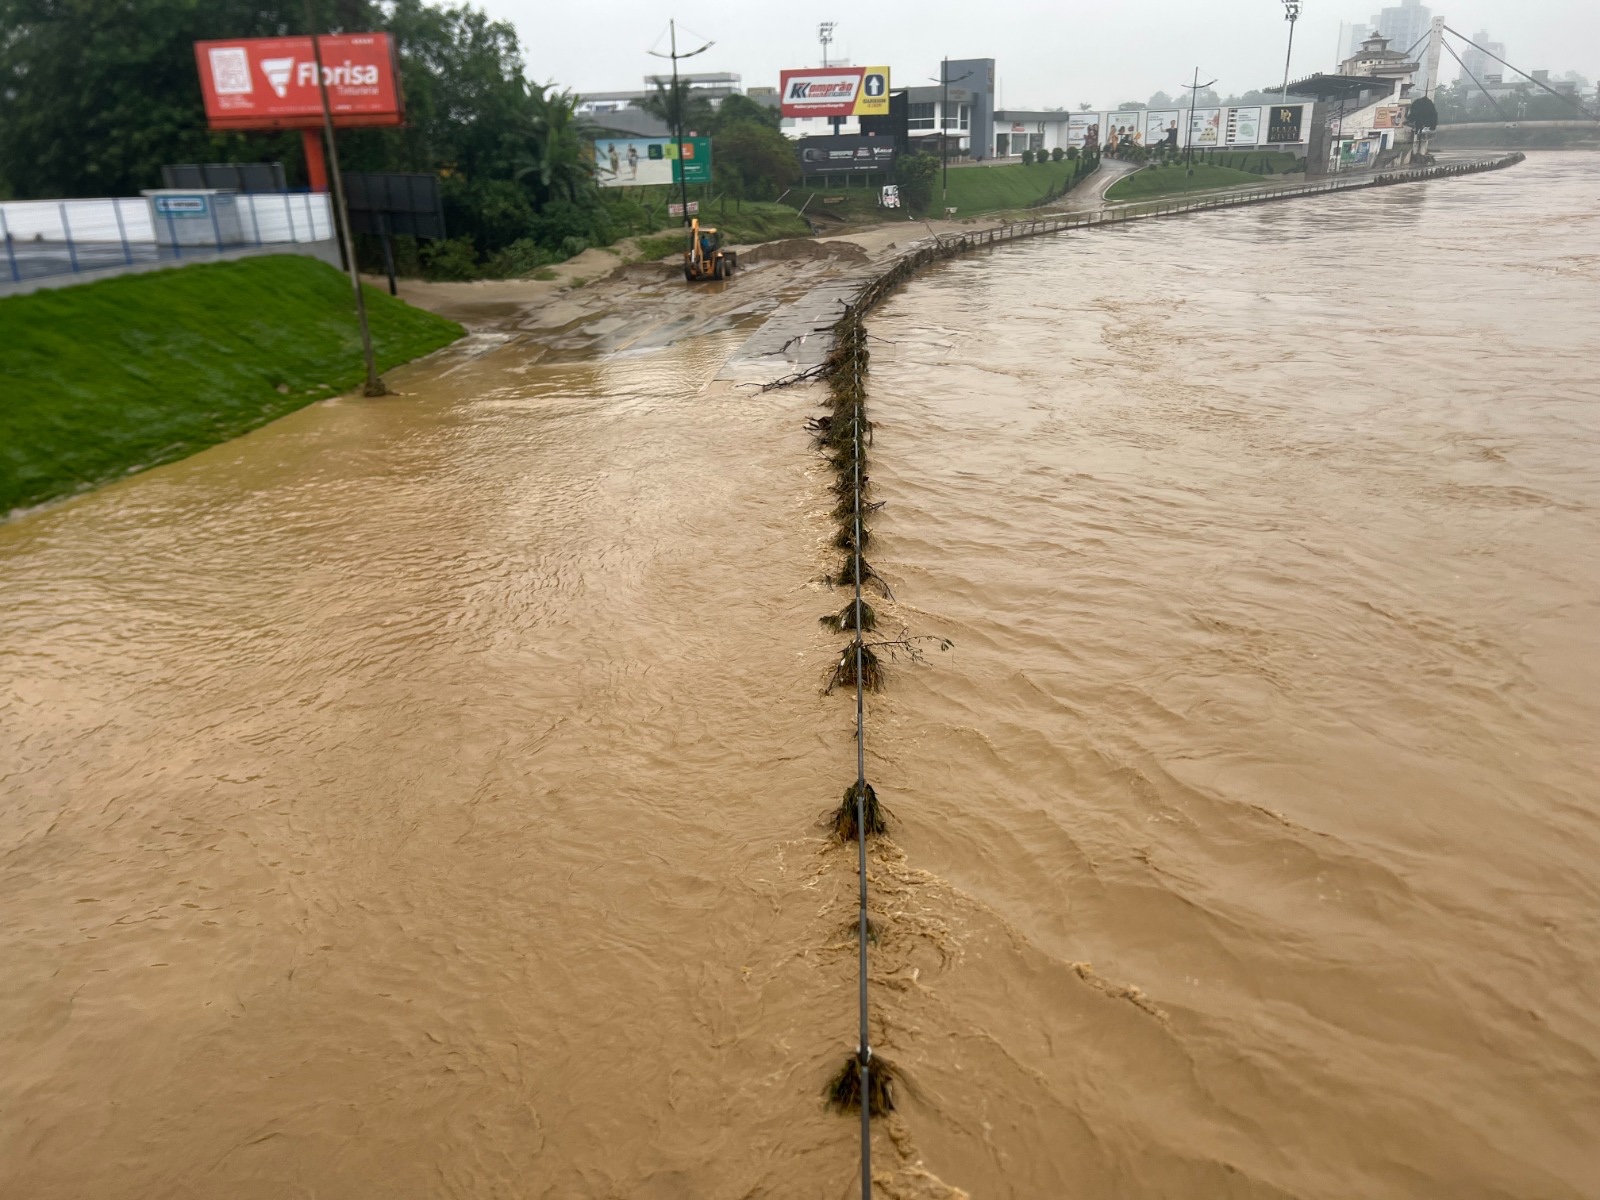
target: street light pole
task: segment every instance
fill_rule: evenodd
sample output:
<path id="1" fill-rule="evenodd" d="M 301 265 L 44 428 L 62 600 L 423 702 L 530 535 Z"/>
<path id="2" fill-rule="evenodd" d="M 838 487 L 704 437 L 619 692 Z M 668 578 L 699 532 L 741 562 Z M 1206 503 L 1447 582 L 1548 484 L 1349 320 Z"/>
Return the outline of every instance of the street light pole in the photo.
<path id="1" fill-rule="evenodd" d="M 1290 63 L 1292 56 L 1292 48 L 1295 25 L 1302 7 L 1302 0 L 1282 0 L 1285 10 L 1286 19 L 1289 23 L 1288 49 L 1286 53 L 1285 68 L 1282 95 L 1282 102 L 1287 103 Z"/>
<path id="2" fill-rule="evenodd" d="M 684 150 L 684 95 L 680 92 L 677 63 L 680 58 L 694 57 L 711 48 L 715 43 L 709 42 L 694 51 L 678 54 L 676 47 L 675 20 L 669 20 L 670 54 L 663 55 L 655 51 L 647 52 L 656 57 L 668 57 L 672 63 L 672 109 L 676 154 L 676 166 L 679 177 L 683 224 L 687 226 L 690 222 Z"/>
<path id="3" fill-rule="evenodd" d="M 942 61 L 941 75 L 938 81 L 941 85 L 941 99 L 939 107 L 939 131 L 941 142 L 942 175 L 941 188 L 941 216 L 948 211 L 948 131 L 949 125 L 948 106 L 949 80 L 948 73 L 948 58 L 946 55 Z M 968 71 L 952 82 L 959 82 L 971 76 L 973 72 Z"/>
<path id="4" fill-rule="evenodd" d="M 1190 174 L 1192 174 L 1194 133 L 1194 121 L 1198 92 L 1203 87 L 1209 87 L 1217 81 L 1215 79 L 1203 85 L 1198 83 L 1198 66 L 1194 73 L 1194 84 L 1184 86 L 1191 91 L 1191 98 L 1190 121 L 1186 140 L 1185 159 Z"/>

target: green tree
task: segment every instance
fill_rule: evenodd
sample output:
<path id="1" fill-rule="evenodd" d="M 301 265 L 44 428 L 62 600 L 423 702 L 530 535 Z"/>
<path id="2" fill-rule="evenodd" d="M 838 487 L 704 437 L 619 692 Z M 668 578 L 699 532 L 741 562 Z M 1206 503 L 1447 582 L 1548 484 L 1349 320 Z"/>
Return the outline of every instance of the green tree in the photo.
<path id="1" fill-rule="evenodd" d="M 641 108 L 665 122 L 670 130 L 677 131 L 680 127 L 684 135 L 709 132 L 715 127 L 715 113 L 709 99 L 691 87 L 686 80 L 679 78 L 675 89 L 671 80 L 657 80 L 654 92 L 645 99 Z"/>
<path id="2" fill-rule="evenodd" d="M 924 152 L 899 158 L 895 166 L 895 175 L 904 203 L 913 211 L 925 213 L 932 201 L 934 181 L 940 171 L 940 159 Z"/>
<path id="3" fill-rule="evenodd" d="M 760 124 L 743 123 L 734 125 L 715 135 L 713 146 L 713 161 L 719 174 L 737 181 L 732 193 L 739 198 L 770 199 L 798 180 L 801 173 L 794 144 L 775 128 Z"/>
<path id="4" fill-rule="evenodd" d="M 739 93 L 726 97 L 716 110 L 712 127 L 718 133 L 736 125 L 747 124 L 767 127 L 773 130 L 779 130 L 781 126 L 781 113 L 778 108 L 763 104 Z"/>
<path id="5" fill-rule="evenodd" d="M 303 31 L 303 17 L 295 18 L 289 4 L 240 0 L 132 0 L 115 4 L 97 0 L 0 0 L 0 187 L 21 198 L 126 195 L 158 184 L 163 163 L 290 157 L 298 134 L 215 134 L 206 128 L 192 42 L 212 38 L 279 35 Z"/>
<path id="6" fill-rule="evenodd" d="M 1409 107 L 1406 123 L 1417 133 L 1438 128 L 1439 122 L 1439 113 L 1433 100 L 1425 96 L 1413 100 Z"/>

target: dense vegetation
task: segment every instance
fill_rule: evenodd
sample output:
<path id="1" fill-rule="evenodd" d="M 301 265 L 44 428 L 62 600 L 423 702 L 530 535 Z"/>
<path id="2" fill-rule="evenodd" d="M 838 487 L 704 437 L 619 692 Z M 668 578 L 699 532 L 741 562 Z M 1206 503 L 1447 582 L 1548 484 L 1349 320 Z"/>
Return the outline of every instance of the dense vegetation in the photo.
<path id="1" fill-rule="evenodd" d="M 396 39 L 407 112 L 405 128 L 342 131 L 341 164 L 348 170 L 404 170 L 439 174 L 450 241 L 398 247 L 402 266 L 445 278 L 522 274 L 631 233 L 669 226 L 665 200 L 596 189 L 587 156 L 587 136 L 570 93 L 527 81 L 515 30 L 469 6 L 444 6 L 420 0 L 313 0 L 315 20 L 325 32 L 384 29 Z M 217 133 L 207 130 L 191 43 L 210 38 L 299 34 L 306 32 L 304 0 L 0 0 L 0 197 L 34 198 L 127 195 L 159 184 L 162 164 L 201 161 L 284 161 L 296 178 L 305 178 L 297 133 Z M 715 133 L 715 192 L 735 199 L 770 199 L 799 173 L 790 145 L 778 132 L 775 112 L 739 96 L 714 113 L 695 96 L 686 129 Z M 375 265 L 374 246 L 362 252 Z"/>
<path id="2" fill-rule="evenodd" d="M 0 514 L 120 478 L 134 470 L 176 460 L 359 383 L 364 371 L 348 277 L 316 259 L 286 255 L 191 266 L 0 299 L 0 323 L 7 332 L 7 350 L 0 363 Z M 388 369 L 459 338 L 461 327 L 369 288 L 365 298 L 380 369 Z"/>

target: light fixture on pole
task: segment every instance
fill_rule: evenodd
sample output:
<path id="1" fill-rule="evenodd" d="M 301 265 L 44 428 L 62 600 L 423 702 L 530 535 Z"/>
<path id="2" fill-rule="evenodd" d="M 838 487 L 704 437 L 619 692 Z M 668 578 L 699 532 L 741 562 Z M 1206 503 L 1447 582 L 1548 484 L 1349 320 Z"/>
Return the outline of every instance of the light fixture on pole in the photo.
<path id="1" fill-rule="evenodd" d="M 948 100 L 949 86 L 950 82 L 960 82 L 974 74 L 970 70 L 954 80 L 948 77 L 948 56 L 941 61 L 941 76 L 935 82 L 941 83 L 941 99 L 939 109 L 939 128 L 941 148 L 942 178 L 941 185 L 941 199 L 942 215 L 948 215 L 948 132 L 950 125 L 948 110 Z"/>
<path id="2" fill-rule="evenodd" d="M 818 24 L 818 38 L 822 48 L 822 65 L 825 69 L 828 65 L 828 48 L 833 38 L 833 33 L 837 26 L 837 22 L 825 21 Z"/>
<path id="3" fill-rule="evenodd" d="M 1182 86 L 1191 91 L 1191 101 L 1189 127 L 1186 143 L 1185 156 L 1188 174 L 1193 175 L 1193 146 L 1195 134 L 1195 117 L 1198 94 L 1200 90 L 1211 87 L 1217 80 L 1213 80 L 1203 84 L 1198 81 L 1199 67 L 1194 71 L 1194 84 Z"/>
<path id="4" fill-rule="evenodd" d="M 679 176 L 683 223 L 690 224 L 689 206 L 685 165 L 683 120 L 686 96 L 680 91 L 677 64 L 678 59 L 693 57 L 711 48 L 716 43 L 709 41 L 696 50 L 680 54 L 676 48 L 675 19 L 669 23 L 670 39 L 670 54 L 664 54 L 654 51 L 648 51 L 652 56 L 669 58 L 672 62 L 672 82 L 671 107 L 676 145 L 676 169 Z"/>
<path id="5" fill-rule="evenodd" d="M 1300 14 L 1302 7 L 1302 0 L 1282 0 L 1285 11 L 1285 17 L 1289 24 L 1288 48 L 1286 54 L 1285 68 L 1282 95 L 1282 103 L 1287 101 L 1290 64 L 1295 24 Z"/>

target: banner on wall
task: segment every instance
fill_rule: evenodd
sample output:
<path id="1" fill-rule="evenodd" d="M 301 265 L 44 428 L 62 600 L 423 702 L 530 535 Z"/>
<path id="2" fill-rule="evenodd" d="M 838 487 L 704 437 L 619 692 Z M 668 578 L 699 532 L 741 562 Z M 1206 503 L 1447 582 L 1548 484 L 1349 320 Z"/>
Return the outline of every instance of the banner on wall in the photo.
<path id="1" fill-rule="evenodd" d="M 1278 144 L 1297 143 L 1303 141 L 1303 105 L 1279 105 L 1270 109 L 1267 138 L 1267 143 Z"/>
<path id="2" fill-rule="evenodd" d="M 1193 109 L 1190 114 L 1190 133 L 1189 144 L 1198 147 L 1213 147 L 1219 145 L 1221 128 L 1222 108 Z"/>
<path id="3" fill-rule="evenodd" d="M 1121 145 L 1126 139 L 1136 145 L 1144 145 L 1144 133 L 1141 113 L 1134 111 L 1108 113 L 1106 119 L 1107 134 L 1104 140 L 1107 145 Z"/>
<path id="4" fill-rule="evenodd" d="M 1179 122 L 1180 113 L 1176 110 L 1160 110 L 1145 112 L 1145 134 L 1144 145 L 1152 147 L 1165 145 L 1173 149 L 1180 148 L 1181 134 Z"/>
<path id="5" fill-rule="evenodd" d="M 1101 142 L 1100 118 L 1098 113 L 1071 113 L 1068 120 L 1068 145 L 1084 149 L 1092 147 L 1097 149 Z"/>
<path id="6" fill-rule="evenodd" d="M 1259 137 L 1262 111 L 1260 107 L 1230 108 L 1226 132 L 1226 143 L 1230 146 L 1253 146 L 1259 143 Z"/>

